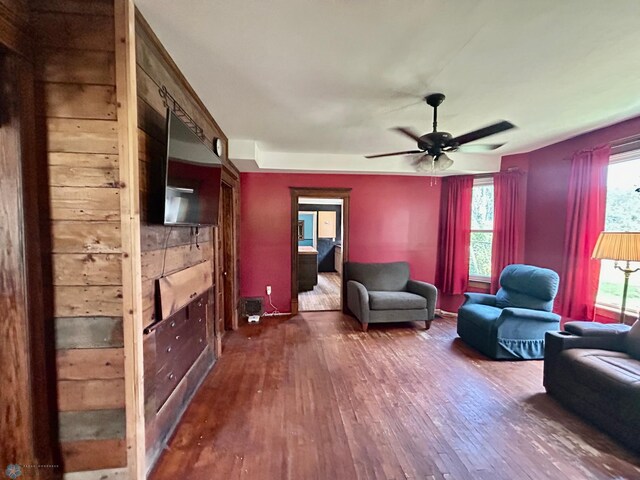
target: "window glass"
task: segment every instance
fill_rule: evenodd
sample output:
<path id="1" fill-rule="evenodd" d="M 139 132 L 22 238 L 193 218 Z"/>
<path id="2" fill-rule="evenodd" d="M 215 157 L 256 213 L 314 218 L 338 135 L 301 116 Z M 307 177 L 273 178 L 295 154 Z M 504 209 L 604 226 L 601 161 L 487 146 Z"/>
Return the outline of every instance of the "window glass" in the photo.
<path id="1" fill-rule="evenodd" d="M 472 195 L 471 236 L 470 247 L 469 276 L 484 279 L 490 278 L 491 274 L 491 255 L 493 234 L 494 210 L 494 190 L 492 182 L 485 182 L 474 185 Z"/>
<path id="2" fill-rule="evenodd" d="M 640 192 L 636 191 L 640 186 L 640 151 L 632 159 L 609 164 L 608 170 L 607 197 L 605 231 L 628 232 L 640 232 Z M 614 261 L 602 260 L 598 293 L 596 302 L 600 305 L 613 307 L 619 309 L 621 305 L 624 280 L 624 273 L 614 267 Z M 627 299 L 627 311 L 640 311 L 640 271 L 630 275 Z M 620 262 L 620 267 L 626 267 L 626 262 Z M 638 264 L 631 264 L 632 268 L 640 267 Z"/>

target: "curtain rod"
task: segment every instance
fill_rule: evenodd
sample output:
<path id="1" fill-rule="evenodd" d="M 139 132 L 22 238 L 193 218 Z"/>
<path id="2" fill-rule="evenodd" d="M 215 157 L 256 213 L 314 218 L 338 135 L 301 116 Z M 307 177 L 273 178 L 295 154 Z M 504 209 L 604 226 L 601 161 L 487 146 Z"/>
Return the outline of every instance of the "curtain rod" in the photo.
<path id="1" fill-rule="evenodd" d="M 483 174 L 477 174 L 472 176 L 475 178 L 491 178 L 497 173 L 514 172 L 518 172 L 527 173 L 523 170 L 522 170 L 518 167 L 510 167 L 505 170 L 501 170 L 501 171 Z"/>

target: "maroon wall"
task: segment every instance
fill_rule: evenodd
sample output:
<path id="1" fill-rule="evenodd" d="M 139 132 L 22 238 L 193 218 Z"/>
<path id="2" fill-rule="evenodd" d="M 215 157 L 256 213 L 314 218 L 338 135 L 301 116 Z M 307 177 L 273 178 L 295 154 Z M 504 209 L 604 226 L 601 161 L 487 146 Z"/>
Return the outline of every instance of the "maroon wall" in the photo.
<path id="1" fill-rule="evenodd" d="M 290 187 L 352 188 L 350 210 L 350 257 L 351 261 L 378 262 L 404 260 L 410 262 L 412 278 L 432 282 L 435 278 L 440 190 L 440 181 L 432 183 L 429 177 L 414 176 L 363 175 L 242 173 L 241 178 L 241 243 L 240 247 L 241 269 L 240 287 L 242 296 L 265 296 L 265 285 L 272 285 L 272 302 L 282 312 L 290 312 L 291 269 L 290 254 Z"/>
<path id="2" fill-rule="evenodd" d="M 561 274 L 567 207 L 567 193 L 570 171 L 570 159 L 574 152 L 635 135 L 640 134 L 640 116 L 633 119 L 575 137 L 528 153 L 528 182 L 526 216 L 525 255 L 525 263 L 550 268 Z"/>

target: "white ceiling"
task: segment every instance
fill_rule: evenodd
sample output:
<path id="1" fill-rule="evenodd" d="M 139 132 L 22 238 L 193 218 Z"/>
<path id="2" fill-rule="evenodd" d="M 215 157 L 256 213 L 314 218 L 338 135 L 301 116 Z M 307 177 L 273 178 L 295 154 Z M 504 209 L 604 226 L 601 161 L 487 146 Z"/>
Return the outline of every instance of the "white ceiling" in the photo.
<path id="1" fill-rule="evenodd" d="M 439 112 L 439 129 L 458 135 L 505 118 L 520 128 L 486 139 L 492 143 L 506 141 L 507 145 L 490 155 L 451 154 L 456 163 L 450 173 L 496 171 L 501 155 L 526 151 L 640 114 L 640 0 L 352 0 L 348 1 L 276 0 L 137 0 L 137 5 L 231 141 L 229 153 L 241 170 L 370 173 L 412 173 L 410 159 L 402 157 L 365 161 L 364 154 L 413 149 L 415 143 L 388 129 L 394 126 L 414 126 L 421 134 L 430 131 L 431 111 L 420 99 L 427 93 L 442 92 L 448 96 Z"/>

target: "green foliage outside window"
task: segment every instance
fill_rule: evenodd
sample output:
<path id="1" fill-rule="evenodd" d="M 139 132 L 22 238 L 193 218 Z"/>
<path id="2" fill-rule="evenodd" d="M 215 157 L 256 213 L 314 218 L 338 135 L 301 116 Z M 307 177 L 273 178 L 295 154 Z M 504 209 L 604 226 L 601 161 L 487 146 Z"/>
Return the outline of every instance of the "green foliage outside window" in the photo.
<path id="1" fill-rule="evenodd" d="M 494 214 L 494 191 L 492 183 L 487 185 L 474 185 L 472 194 L 471 231 L 469 275 L 477 277 L 491 277 L 491 257 L 493 230 Z"/>
<path id="2" fill-rule="evenodd" d="M 640 232 L 640 193 L 635 191 L 640 185 L 640 157 L 633 160 L 611 164 L 608 169 L 607 198 L 605 230 L 619 232 Z M 597 300 L 597 304 L 614 306 L 619 308 L 621 304 L 624 276 L 622 272 L 614 268 L 614 261 L 603 260 L 601 264 L 601 270 Z M 630 276 L 627 300 L 627 311 L 640 311 L 640 271 Z"/>

